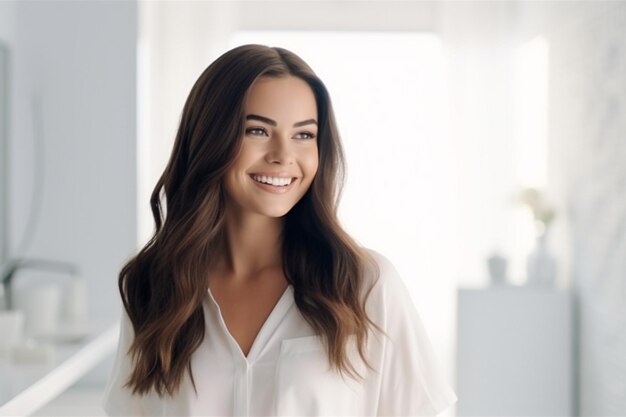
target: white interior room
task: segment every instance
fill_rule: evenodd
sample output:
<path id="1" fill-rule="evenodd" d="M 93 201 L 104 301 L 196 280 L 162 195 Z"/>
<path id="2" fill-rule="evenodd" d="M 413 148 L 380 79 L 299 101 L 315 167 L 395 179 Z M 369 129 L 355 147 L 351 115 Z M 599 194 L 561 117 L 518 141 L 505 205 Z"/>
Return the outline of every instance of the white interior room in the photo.
<path id="1" fill-rule="evenodd" d="M 12 357 L 0 343 L 0 415 L 101 416 L 100 399 L 111 368 L 117 342 L 116 323 L 122 309 L 117 285 L 120 269 L 151 237 L 155 227 L 148 200 L 170 154 L 185 99 L 198 76 L 214 59 L 235 46 L 251 43 L 285 47 L 305 59 L 325 83 L 331 95 L 346 156 L 348 172 L 338 213 L 344 228 L 361 244 L 384 254 L 394 263 L 408 288 L 445 373 L 460 400 L 441 415 L 626 416 L 626 203 L 626 112 L 626 3 L 621 1 L 119 1 L 68 2 L 0 1 L 0 259 L 2 278 L 9 276 L 16 294 L 56 293 L 59 317 L 74 317 L 72 327 L 59 321 L 55 338 L 33 339 Z M 29 301 L 15 296 L 13 302 L 27 307 Z"/>

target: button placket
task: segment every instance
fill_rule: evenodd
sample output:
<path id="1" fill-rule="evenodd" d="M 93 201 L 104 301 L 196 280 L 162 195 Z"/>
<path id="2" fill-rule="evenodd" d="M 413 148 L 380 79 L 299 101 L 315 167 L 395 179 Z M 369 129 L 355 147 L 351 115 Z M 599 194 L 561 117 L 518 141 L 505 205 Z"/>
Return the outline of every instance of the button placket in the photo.
<path id="1" fill-rule="evenodd" d="M 278 325 L 294 302 L 293 295 L 293 288 L 289 285 L 283 294 L 276 304 L 259 331 L 246 357 L 238 343 L 229 330 L 224 319 L 219 305 L 216 301 L 209 288 L 208 294 L 218 319 L 219 324 L 227 339 L 230 349 L 234 365 L 232 398 L 233 400 L 233 416 L 244 416 L 248 417 L 250 414 L 250 408 L 252 380 L 252 369 L 258 357 L 261 356 L 269 340 L 274 333 Z"/>
<path id="2" fill-rule="evenodd" d="M 249 416 L 249 379 L 250 367 L 247 361 L 245 359 L 237 363 L 235 374 L 234 376 L 235 380 L 234 389 L 235 394 L 234 409 L 234 415 L 239 416 Z"/>

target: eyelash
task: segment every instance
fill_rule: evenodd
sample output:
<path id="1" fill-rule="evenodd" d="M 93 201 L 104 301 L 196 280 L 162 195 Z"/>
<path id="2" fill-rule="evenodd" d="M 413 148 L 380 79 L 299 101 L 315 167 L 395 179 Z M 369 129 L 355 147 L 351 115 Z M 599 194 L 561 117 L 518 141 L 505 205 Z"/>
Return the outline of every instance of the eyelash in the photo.
<path id="1" fill-rule="evenodd" d="M 246 129 L 246 134 L 254 134 L 251 132 L 256 131 L 261 131 L 265 134 L 268 135 L 267 130 L 263 128 L 257 127 L 252 127 L 254 128 L 250 128 Z M 307 131 L 297 133 L 300 135 L 301 134 L 305 134 L 309 136 L 308 138 L 299 138 L 297 139 L 304 140 L 311 140 L 316 138 L 315 134 L 311 132 Z"/>

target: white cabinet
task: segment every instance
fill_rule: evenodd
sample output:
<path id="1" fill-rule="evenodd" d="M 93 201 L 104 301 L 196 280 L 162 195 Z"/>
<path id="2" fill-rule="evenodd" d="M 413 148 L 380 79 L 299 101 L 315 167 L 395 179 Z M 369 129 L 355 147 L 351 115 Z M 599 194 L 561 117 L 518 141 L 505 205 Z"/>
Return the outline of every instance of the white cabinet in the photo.
<path id="1" fill-rule="evenodd" d="M 518 287 L 497 287 L 485 289 L 459 289 L 458 296 L 457 373 L 457 416 L 573 416 L 574 368 L 574 356 L 573 297 L 569 291 Z"/>

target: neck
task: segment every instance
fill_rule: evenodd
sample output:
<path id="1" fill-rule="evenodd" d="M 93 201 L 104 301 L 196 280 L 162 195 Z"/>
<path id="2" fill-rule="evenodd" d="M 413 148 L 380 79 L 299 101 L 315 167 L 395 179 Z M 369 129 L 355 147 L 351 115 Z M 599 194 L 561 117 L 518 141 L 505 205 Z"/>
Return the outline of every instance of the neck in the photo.
<path id="1" fill-rule="evenodd" d="M 273 218 L 256 214 L 235 214 L 231 212 L 227 215 L 226 222 L 224 252 L 221 258 L 220 268 L 237 279 L 246 279 L 254 276 L 263 269 L 282 267 L 282 241 L 281 237 L 284 219 L 280 218 Z"/>

